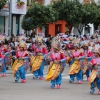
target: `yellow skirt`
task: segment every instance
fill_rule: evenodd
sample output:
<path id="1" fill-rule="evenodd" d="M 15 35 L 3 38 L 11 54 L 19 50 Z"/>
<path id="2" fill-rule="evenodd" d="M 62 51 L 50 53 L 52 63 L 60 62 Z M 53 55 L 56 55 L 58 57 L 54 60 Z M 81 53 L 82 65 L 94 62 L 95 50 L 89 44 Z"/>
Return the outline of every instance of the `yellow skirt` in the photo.
<path id="1" fill-rule="evenodd" d="M 69 57 L 68 57 L 66 61 L 66 63 L 68 63 L 73 59 Z"/>
<path id="2" fill-rule="evenodd" d="M 20 60 L 16 59 L 12 67 L 13 72 L 13 76 L 15 76 L 15 74 L 18 70 L 23 64 L 23 60 Z"/>
<path id="3" fill-rule="evenodd" d="M 49 66 L 48 74 L 47 75 L 45 79 L 46 81 L 50 81 L 56 79 L 60 73 L 61 72 L 61 68 L 60 64 L 52 64 L 52 66 Z"/>
<path id="4" fill-rule="evenodd" d="M 80 62 L 78 61 L 74 61 L 74 62 L 70 68 L 69 73 L 69 75 L 76 74 L 79 72 L 80 68 Z"/>
<path id="5" fill-rule="evenodd" d="M 95 74 L 97 74 L 97 70 L 93 70 L 91 73 L 89 78 L 90 78 L 89 82 L 88 83 L 89 87 L 91 84 L 95 79 L 97 75 Z M 95 88 L 96 86 L 96 81 L 95 83 Z"/>
<path id="6" fill-rule="evenodd" d="M 30 63 L 32 67 L 32 72 L 33 72 L 39 69 L 41 65 L 43 60 L 43 56 L 32 56 L 30 59 Z"/>

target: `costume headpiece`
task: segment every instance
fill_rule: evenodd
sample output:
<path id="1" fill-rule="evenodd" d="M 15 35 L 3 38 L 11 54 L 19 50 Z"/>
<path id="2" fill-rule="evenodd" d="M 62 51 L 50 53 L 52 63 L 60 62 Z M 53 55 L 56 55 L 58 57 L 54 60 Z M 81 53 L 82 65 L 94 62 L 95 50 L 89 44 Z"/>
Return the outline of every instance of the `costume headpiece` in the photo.
<path id="1" fill-rule="evenodd" d="M 59 41 L 57 37 L 54 37 L 52 40 L 52 46 L 54 49 L 58 49 L 59 50 L 61 46 Z"/>
<path id="2" fill-rule="evenodd" d="M 6 36 L 2 35 L 0 35 L 0 41 L 3 42 L 5 41 Z"/>
<path id="3" fill-rule="evenodd" d="M 75 42 L 74 47 L 79 47 L 79 45 L 80 44 L 76 43 Z"/>
<path id="4" fill-rule="evenodd" d="M 26 38 L 24 33 L 22 33 L 24 32 L 20 33 L 19 39 L 18 37 L 19 42 L 23 40 L 24 41 L 26 41 Z"/>
<path id="5" fill-rule="evenodd" d="M 95 45 L 94 52 L 100 54 L 100 46 L 99 45 Z"/>
<path id="6" fill-rule="evenodd" d="M 43 39 L 43 36 L 35 36 L 36 41 L 42 43 Z"/>
<path id="7" fill-rule="evenodd" d="M 26 47 L 26 42 L 22 40 L 21 42 L 20 40 L 19 47 L 24 47 L 22 48 Z"/>
<path id="8" fill-rule="evenodd" d="M 71 42 L 73 40 L 73 36 L 70 36 L 69 39 Z"/>

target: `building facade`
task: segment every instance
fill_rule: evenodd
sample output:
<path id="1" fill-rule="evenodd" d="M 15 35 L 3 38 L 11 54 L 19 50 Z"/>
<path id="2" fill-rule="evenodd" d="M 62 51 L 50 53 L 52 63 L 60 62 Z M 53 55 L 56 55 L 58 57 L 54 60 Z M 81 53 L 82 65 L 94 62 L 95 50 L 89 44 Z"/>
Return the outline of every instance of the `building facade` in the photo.
<path id="1" fill-rule="evenodd" d="M 11 36 L 11 34 L 17 35 L 21 33 L 21 32 L 25 32 L 24 31 L 21 27 L 21 23 L 23 16 L 27 13 L 21 13 L 19 12 L 22 11 L 23 12 L 23 10 L 21 10 L 20 11 L 20 7 L 19 9 L 17 5 L 18 0 L 8 0 L 6 4 L 2 10 L 1 8 L 0 15 L 0 30 L 4 33 L 9 34 L 7 35 Z M 27 7 L 26 3 L 28 3 L 26 1 L 28 0 L 20 0 L 20 2 L 21 2 L 25 1 L 24 2 L 23 8 L 21 7 L 21 9 L 23 9 L 25 9 L 25 12 L 26 12 L 26 7 L 27 9 L 26 5 Z M 10 34 L 9 32 L 10 29 Z"/>
<path id="2" fill-rule="evenodd" d="M 3 33 L 7 33 L 7 34 L 9 33 L 9 29 L 11 28 L 11 32 L 10 35 L 12 34 L 17 35 L 24 32 L 25 31 L 21 28 L 21 24 L 24 14 L 25 16 L 25 13 L 23 14 L 16 12 L 18 13 L 11 13 L 11 27 L 9 27 L 10 18 L 9 13 L 9 6 L 13 6 L 11 5 L 11 1 L 15 1 L 17 2 L 18 0 L 8 0 L 8 1 L 4 7 L 0 12 L 0 29 Z M 56 36 L 56 33 L 60 31 L 60 32 L 64 33 L 69 30 L 68 29 L 66 26 L 66 22 L 64 21 L 57 21 L 59 22 L 55 22 L 51 24 L 46 24 L 49 26 L 45 29 L 43 28 L 42 30 L 38 30 L 38 32 L 42 32 L 46 34 L 46 35 L 50 34 L 54 36 L 55 34 Z M 26 4 L 27 2 L 26 8 L 28 11 L 28 8 L 30 5 L 31 4 L 34 2 L 38 2 L 45 5 L 52 4 L 52 1 L 55 1 L 53 0 L 24 0 L 27 1 Z M 92 35 L 94 31 L 94 28 L 92 24 L 89 24 L 90 28 L 90 31 L 89 31 Z M 91 3 L 91 0 L 78 0 L 82 3 Z M 78 34 L 77 35 L 79 34 L 76 28 L 72 28 L 75 30 L 73 30 L 74 34 Z M 88 33 L 88 32 L 84 26 L 84 28 L 82 34 Z M 95 0 L 96 3 L 99 3 L 100 1 L 100 0 Z M 23 0 L 19 0 L 21 1 L 23 1 Z M 58 0 L 54 0 L 56 1 L 58 1 Z"/>

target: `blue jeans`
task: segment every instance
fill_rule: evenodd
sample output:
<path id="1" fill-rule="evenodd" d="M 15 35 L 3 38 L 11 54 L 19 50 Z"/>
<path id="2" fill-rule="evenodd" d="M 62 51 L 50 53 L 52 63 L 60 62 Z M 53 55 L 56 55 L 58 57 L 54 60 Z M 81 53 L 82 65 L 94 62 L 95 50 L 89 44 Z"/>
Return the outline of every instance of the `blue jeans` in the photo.
<path id="1" fill-rule="evenodd" d="M 72 59 L 69 63 L 69 65 L 72 65 L 74 63 L 74 59 Z"/>
<path id="2" fill-rule="evenodd" d="M 95 77 L 97 78 L 94 80 L 94 82 L 91 83 L 91 89 L 94 89 L 95 87 L 95 83 L 96 81 L 97 87 L 100 91 L 100 78 Z"/>
<path id="3" fill-rule="evenodd" d="M 18 70 L 15 75 L 16 79 L 22 78 L 20 79 L 25 79 L 25 66 L 23 66 L 25 65 L 21 66 Z"/>
<path id="4" fill-rule="evenodd" d="M 86 70 L 86 76 L 89 77 L 90 75 L 90 70 Z"/>
<path id="5" fill-rule="evenodd" d="M 58 77 L 56 79 L 52 80 L 51 79 L 51 84 L 53 85 L 57 84 L 55 85 L 61 85 L 62 81 L 62 77 L 61 72 Z"/>
<path id="6" fill-rule="evenodd" d="M 2 74 L 6 74 L 6 65 L 4 60 L 4 65 L 2 71 L 1 72 Z"/>
<path id="7" fill-rule="evenodd" d="M 74 78 L 76 77 L 77 81 L 82 81 L 82 70 L 81 70 L 76 74 L 74 74 L 70 75 L 70 81 L 73 82 L 74 82 Z"/>
<path id="8" fill-rule="evenodd" d="M 6 74 L 6 66 L 4 66 L 2 70 L 2 74 Z"/>
<path id="9" fill-rule="evenodd" d="M 45 60 L 43 60 L 41 65 L 39 69 L 33 72 L 33 73 L 37 79 L 40 75 L 40 77 L 43 77 L 43 69 L 44 71 Z"/>

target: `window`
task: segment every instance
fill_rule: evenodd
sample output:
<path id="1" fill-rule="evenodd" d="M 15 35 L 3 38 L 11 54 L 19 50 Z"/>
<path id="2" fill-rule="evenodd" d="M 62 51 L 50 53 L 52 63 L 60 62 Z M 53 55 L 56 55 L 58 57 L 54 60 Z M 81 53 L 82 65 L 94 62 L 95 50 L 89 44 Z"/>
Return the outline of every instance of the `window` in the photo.
<path id="1" fill-rule="evenodd" d="M 90 0 L 83 0 L 83 2 L 84 4 L 89 3 L 90 3 Z"/>
<path id="2" fill-rule="evenodd" d="M 5 28 L 5 17 L 4 16 L 0 16 L 0 29 L 4 34 Z"/>

